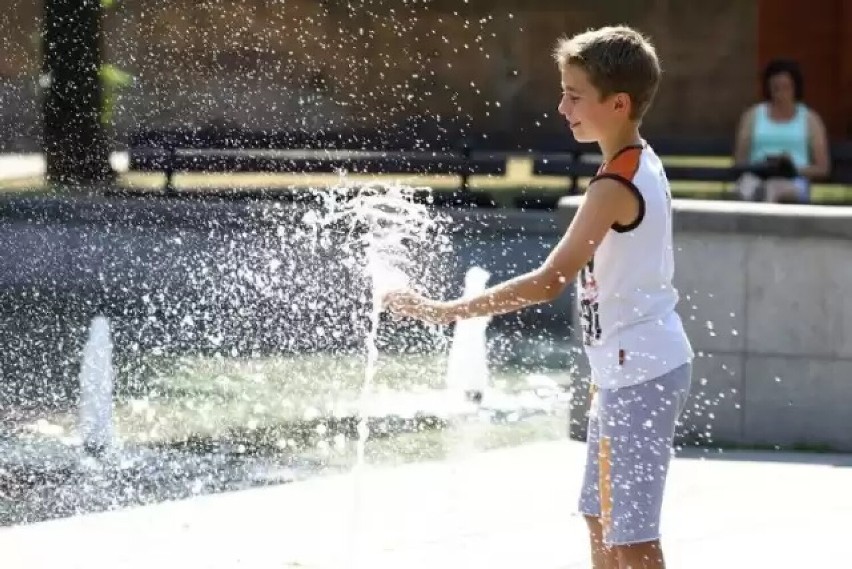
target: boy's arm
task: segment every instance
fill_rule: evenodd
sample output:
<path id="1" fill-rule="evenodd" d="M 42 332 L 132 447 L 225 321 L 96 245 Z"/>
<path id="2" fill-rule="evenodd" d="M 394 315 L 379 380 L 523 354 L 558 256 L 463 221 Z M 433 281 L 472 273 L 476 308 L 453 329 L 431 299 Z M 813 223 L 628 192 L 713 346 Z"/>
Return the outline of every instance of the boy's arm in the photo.
<path id="1" fill-rule="evenodd" d="M 493 315 L 512 312 L 531 305 L 553 300 L 560 295 L 568 283 L 574 280 L 578 272 L 589 260 L 614 223 L 629 224 L 638 214 L 638 204 L 635 196 L 623 183 L 609 178 L 601 178 L 591 184 L 568 230 L 542 265 L 535 270 L 490 288 L 477 296 L 437 304 L 433 320 L 444 321 Z"/>

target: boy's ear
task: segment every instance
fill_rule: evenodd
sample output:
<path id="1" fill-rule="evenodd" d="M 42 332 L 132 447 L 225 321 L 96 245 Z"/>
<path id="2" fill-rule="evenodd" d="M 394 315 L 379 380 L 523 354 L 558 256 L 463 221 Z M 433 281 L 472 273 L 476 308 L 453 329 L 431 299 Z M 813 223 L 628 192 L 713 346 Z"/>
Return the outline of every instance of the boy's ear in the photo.
<path id="1" fill-rule="evenodd" d="M 616 93 L 613 99 L 614 109 L 621 111 L 625 111 L 629 113 L 631 104 L 630 98 L 627 93 Z"/>

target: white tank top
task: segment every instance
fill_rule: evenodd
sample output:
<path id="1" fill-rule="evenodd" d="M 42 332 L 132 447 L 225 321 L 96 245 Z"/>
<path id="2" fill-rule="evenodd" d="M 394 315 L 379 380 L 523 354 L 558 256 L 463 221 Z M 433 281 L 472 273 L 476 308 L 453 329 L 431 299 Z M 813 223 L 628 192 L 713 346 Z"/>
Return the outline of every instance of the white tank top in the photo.
<path id="1" fill-rule="evenodd" d="M 675 308 L 680 296 L 672 283 L 674 268 L 672 232 L 671 193 L 662 163 L 650 147 L 644 144 L 627 147 L 602 166 L 594 179 L 613 178 L 623 183 L 640 198 L 640 210 L 636 221 L 629 226 L 615 225 L 606 235 L 588 264 L 579 275 L 579 305 L 584 344 L 591 366 L 593 383 L 599 387 L 610 389 L 630 386 L 661 376 L 691 360 L 693 352 Z"/>

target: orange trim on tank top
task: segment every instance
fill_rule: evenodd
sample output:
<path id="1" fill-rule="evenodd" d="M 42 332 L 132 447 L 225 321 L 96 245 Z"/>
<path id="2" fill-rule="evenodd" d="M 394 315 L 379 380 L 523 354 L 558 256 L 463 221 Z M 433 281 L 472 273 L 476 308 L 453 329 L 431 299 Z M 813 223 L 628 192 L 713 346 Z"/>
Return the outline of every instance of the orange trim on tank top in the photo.
<path id="1" fill-rule="evenodd" d="M 627 147 L 616 154 L 610 162 L 602 164 L 598 175 L 603 174 L 615 174 L 628 180 L 632 181 L 639 167 L 641 159 L 642 151 L 642 147 Z"/>

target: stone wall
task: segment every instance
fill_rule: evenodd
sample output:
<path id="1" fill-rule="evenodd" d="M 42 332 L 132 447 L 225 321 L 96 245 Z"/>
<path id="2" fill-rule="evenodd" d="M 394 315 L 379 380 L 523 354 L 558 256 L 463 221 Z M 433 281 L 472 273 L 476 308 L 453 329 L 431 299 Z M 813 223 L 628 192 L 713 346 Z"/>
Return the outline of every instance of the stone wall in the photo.
<path id="1" fill-rule="evenodd" d="M 73 198 L 5 196 L 0 201 L 0 253 L 4 259 L 0 279 L 0 404 L 24 406 L 66 401 L 77 377 L 80 352 L 91 318 L 101 315 L 110 318 L 116 352 L 125 381 L 134 382 L 135 368 L 162 354 L 203 353 L 232 357 L 263 354 L 362 351 L 370 320 L 370 278 L 364 272 L 364 250 L 350 236 L 351 227 L 329 226 L 316 234 L 307 215 L 315 206 L 267 201 L 97 197 Z M 440 210 L 447 230 L 429 236 L 411 251 L 417 262 L 409 271 L 412 280 L 435 295 L 459 296 L 467 270 L 475 265 L 487 269 L 496 283 L 530 270 L 543 260 L 560 236 L 556 213 L 494 210 Z M 491 354 L 496 360 L 520 360 L 529 366 L 553 355 L 557 343 L 570 334 L 570 291 L 557 302 L 496 318 L 490 323 L 496 347 Z M 440 348 L 442 340 L 416 324 L 387 320 L 380 326 L 378 341 L 381 350 L 426 350 Z"/>
<path id="2" fill-rule="evenodd" d="M 561 132 L 562 125 L 554 113 L 560 91 L 551 52 L 558 37 L 602 24 L 625 22 L 654 37 L 666 74 L 656 107 L 645 122 L 648 132 L 729 135 L 741 110 L 755 96 L 756 10 L 751 3 L 729 0 L 689 3 L 672 0 L 636 0 L 625 7 L 622 2 L 585 0 L 568 3 L 545 0 L 495 3 L 478 1 L 463 4 L 441 1 L 405 5 L 386 0 L 350 9 L 345 4 L 315 0 L 253 0 L 213 2 L 143 0 L 125 3 L 106 17 L 108 60 L 135 75 L 136 83 L 123 94 L 117 120 L 118 134 L 142 125 L 225 121 L 253 128 L 317 128 L 344 123 L 403 125 L 407 116 L 425 113 L 464 117 L 474 128 L 535 134 Z M 38 113 L 35 85 L 39 68 L 38 42 L 41 2 L 13 0 L 14 8 L 0 17 L 0 77 L 4 131 L 30 134 Z"/>
<path id="3" fill-rule="evenodd" d="M 676 286 L 682 295 L 679 310 L 696 353 L 692 393 L 683 418 L 685 436 L 707 443 L 852 450 L 852 304 L 844 299 L 852 284 L 852 208 L 737 203 L 684 200 L 675 202 Z M 577 199 L 565 198 L 563 208 L 563 227 L 576 211 Z M 576 434 L 584 428 L 579 411 L 573 428 Z"/>
<path id="4" fill-rule="evenodd" d="M 157 352 L 208 351 L 225 355 L 357 347 L 365 332 L 366 310 L 363 279 L 351 275 L 351 265 L 334 238 L 319 250 L 297 235 L 305 209 L 269 203 L 117 199 L 6 198 L 0 205 L 0 245 L 5 261 L 0 274 L 0 338 L 6 348 L 0 361 L 0 397 L 42 397 L 72 379 L 86 325 L 93 315 L 106 314 L 114 320 L 117 350 L 128 357 Z M 693 389 L 683 419 L 682 437 L 699 443 L 852 449 L 852 304 L 844 299 L 852 286 L 852 208 L 690 201 L 675 201 L 676 284 L 681 294 L 680 311 L 696 353 Z M 577 208 L 578 198 L 565 198 L 559 213 L 477 210 L 446 211 L 452 217 L 453 252 L 435 273 L 450 284 L 447 296 L 456 296 L 465 271 L 473 264 L 488 269 L 496 283 L 531 269 L 546 257 Z M 561 351 L 572 351 L 573 302 L 570 290 L 555 302 L 495 320 L 492 329 L 509 337 L 505 352 L 520 354 L 526 344 L 563 344 Z M 583 431 L 588 375 L 584 357 L 578 358 L 572 428 L 575 436 Z M 331 333 L 318 336 L 318 323 Z"/>

